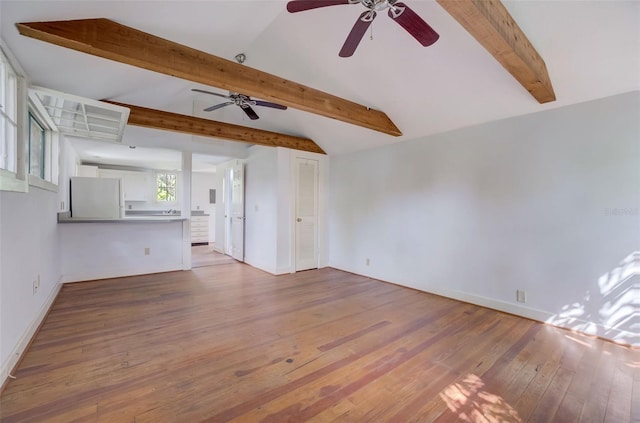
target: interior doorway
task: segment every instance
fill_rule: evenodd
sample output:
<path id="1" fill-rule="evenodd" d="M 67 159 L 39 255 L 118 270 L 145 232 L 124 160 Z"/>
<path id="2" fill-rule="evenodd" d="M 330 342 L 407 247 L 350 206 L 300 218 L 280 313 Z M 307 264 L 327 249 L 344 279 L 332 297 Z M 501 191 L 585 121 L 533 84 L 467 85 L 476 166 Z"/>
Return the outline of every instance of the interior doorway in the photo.
<path id="1" fill-rule="evenodd" d="M 192 268 L 200 267 L 221 265 L 225 264 L 236 263 L 236 260 L 229 256 L 215 251 L 214 243 L 207 245 L 194 245 L 191 247 L 192 257 Z"/>
<path id="2" fill-rule="evenodd" d="M 224 253 L 238 261 L 244 261 L 244 229 L 245 225 L 244 170 L 244 162 L 241 160 L 235 160 L 232 165 L 226 168 L 222 182 L 223 187 L 224 207 Z"/>
<path id="3" fill-rule="evenodd" d="M 216 215 L 224 213 L 225 202 L 220 184 L 220 178 L 218 172 L 224 173 L 225 169 L 219 167 L 220 158 L 201 155 L 194 155 L 191 176 L 191 194 L 190 198 L 191 204 L 190 232 L 191 240 L 191 268 L 231 263 L 236 261 L 230 257 L 225 255 L 221 250 L 224 240 L 224 230 L 216 230 Z"/>
<path id="4" fill-rule="evenodd" d="M 231 256 L 238 261 L 244 261 L 244 229 L 245 223 L 244 190 L 244 163 L 238 159 L 229 170 L 230 172 L 229 178 L 230 184 L 230 226 Z"/>

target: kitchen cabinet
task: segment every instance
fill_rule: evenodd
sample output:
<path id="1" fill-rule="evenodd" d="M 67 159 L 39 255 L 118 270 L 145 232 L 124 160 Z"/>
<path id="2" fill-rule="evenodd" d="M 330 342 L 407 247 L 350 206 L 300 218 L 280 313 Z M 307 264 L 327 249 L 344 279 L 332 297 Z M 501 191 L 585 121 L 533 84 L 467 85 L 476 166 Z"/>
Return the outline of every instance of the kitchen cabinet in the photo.
<path id="1" fill-rule="evenodd" d="M 119 178 L 123 180 L 124 196 L 124 201 L 139 201 L 144 202 L 151 201 L 152 186 L 151 185 L 151 175 L 146 172 L 127 171 L 110 169 L 100 169 L 98 173 L 99 177 L 108 178 Z"/>
<path id="2" fill-rule="evenodd" d="M 205 244 L 209 244 L 209 215 L 196 215 L 191 217 L 191 241 L 192 245 Z"/>
<path id="3" fill-rule="evenodd" d="M 76 176 L 83 177 L 98 177 L 98 168 L 97 166 L 85 165 L 78 165 L 76 171 Z"/>
<path id="4" fill-rule="evenodd" d="M 150 175 L 142 172 L 127 172 L 124 178 L 125 184 L 125 201 L 150 201 L 151 197 Z"/>

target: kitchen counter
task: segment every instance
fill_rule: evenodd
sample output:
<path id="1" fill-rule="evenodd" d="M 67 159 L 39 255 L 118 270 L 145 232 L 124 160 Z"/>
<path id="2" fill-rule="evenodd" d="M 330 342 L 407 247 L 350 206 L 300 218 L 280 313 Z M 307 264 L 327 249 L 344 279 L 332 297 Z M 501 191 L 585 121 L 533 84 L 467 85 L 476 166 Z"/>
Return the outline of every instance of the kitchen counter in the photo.
<path id="1" fill-rule="evenodd" d="M 180 210 L 171 210 L 171 212 L 164 210 L 125 210 L 125 217 L 138 217 L 161 216 L 175 216 L 180 217 Z"/>
<path id="2" fill-rule="evenodd" d="M 180 216 L 180 210 L 173 210 L 169 212 L 162 210 L 125 210 L 125 217 L 129 217 L 138 216 L 136 217 L 145 216 Z M 205 214 L 203 210 L 191 210 L 191 216 L 209 216 L 209 214 Z"/>
<path id="3" fill-rule="evenodd" d="M 58 213 L 58 223 L 166 223 L 184 221 L 188 219 L 177 215 L 146 215 L 126 216 L 122 218 L 115 219 L 87 218 L 79 218 L 69 217 L 67 213 Z"/>
<path id="4" fill-rule="evenodd" d="M 178 216 L 111 219 L 81 219 L 61 216 L 58 227 L 61 246 L 61 260 L 63 268 L 68 267 L 73 270 L 64 273 L 64 282 L 70 282 L 181 270 L 190 268 L 190 261 L 184 261 L 190 249 L 188 221 Z"/>

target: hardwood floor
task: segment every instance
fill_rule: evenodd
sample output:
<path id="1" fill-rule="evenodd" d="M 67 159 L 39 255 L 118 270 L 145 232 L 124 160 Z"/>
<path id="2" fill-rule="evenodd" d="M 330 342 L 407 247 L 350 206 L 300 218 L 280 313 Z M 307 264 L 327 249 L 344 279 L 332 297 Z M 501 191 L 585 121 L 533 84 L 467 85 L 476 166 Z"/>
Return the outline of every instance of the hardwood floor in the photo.
<path id="1" fill-rule="evenodd" d="M 231 257 L 214 251 L 214 244 L 207 245 L 199 245 L 191 247 L 192 259 L 192 268 L 198 267 L 220 265 L 224 264 L 237 263 L 237 261 Z"/>
<path id="2" fill-rule="evenodd" d="M 300 422 L 305 421 L 328 422 L 640 422 L 640 352 L 509 315 L 328 268 L 277 277 L 238 263 L 202 268 L 186 271 L 65 285 L 44 325 L 0 398 L 1 422 L 81 421 L 122 422 Z"/>

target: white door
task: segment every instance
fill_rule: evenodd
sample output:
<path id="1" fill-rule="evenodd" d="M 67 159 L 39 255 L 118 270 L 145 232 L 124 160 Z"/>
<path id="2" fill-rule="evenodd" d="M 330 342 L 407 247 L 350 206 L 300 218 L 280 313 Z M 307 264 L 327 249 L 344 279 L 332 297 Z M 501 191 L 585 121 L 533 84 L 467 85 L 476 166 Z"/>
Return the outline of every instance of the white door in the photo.
<path id="1" fill-rule="evenodd" d="M 230 175 L 231 191 L 231 255 L 235 260 L 244 261 L 244 222 L 245 218 L 244 213 L 244 166 L 242 162 L 238 161 L 231 169 Z"/>
<path id="2" fill-rule="evenodd" d="M 231 203 L 231 176 L 232 172 L 231 169 L 226 169 L 225 172 L 224 179 L 223 177 L 222 193 L 224 212 L 224 254 L 229 255 L 229 257 L 232 253 L 231 232 Z"/>
<path id="3" fill-rule="evenodd" d="M 318 161 L 309 159 L 295 158 L 295 177 L 296 187 L 295 210 L 295 270 L 298 271 L 316 268 L 318 267 L 318 242 L 317 238 L 318 214 Z"/>

